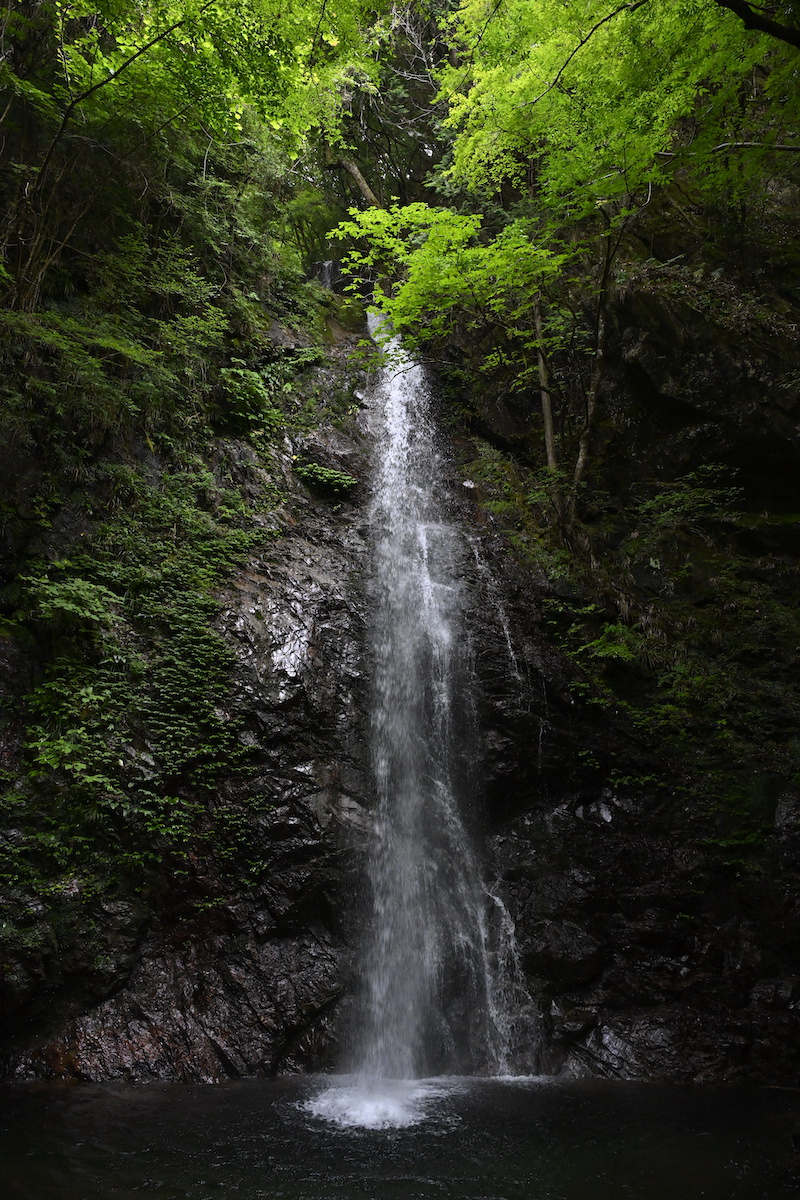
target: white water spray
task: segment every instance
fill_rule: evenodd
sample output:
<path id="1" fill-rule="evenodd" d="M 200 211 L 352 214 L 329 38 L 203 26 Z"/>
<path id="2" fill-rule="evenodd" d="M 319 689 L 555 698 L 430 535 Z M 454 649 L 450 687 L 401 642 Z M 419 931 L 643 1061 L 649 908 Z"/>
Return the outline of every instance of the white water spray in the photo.
<path id="1" fill-rule="evenodd" d="M 391 358 L 372 394 L 370 417 L 375 448 L 375 468 L 370 518 L 373 537 L 373 569 L 371 583 L 373 668 L 371 745 L 376 794 L 374 847 L 368 867 L 373 901 L 364 954 L 365 993 L 348 1084 L 319 1096 L 312 1109 L 344 1125 L 394 1125 L 411 1123 L 422 1093 L 418 1081 L 431 1075 L 503 1074 L 508 1071 L 507 1045 L 510 1026 L 501 975 L 509 976 L 508 914 L 487 890 L 465 821 L 476 750 L 476 725 L 470 683 L 470 650 L 462 616 L 463 578 L 470 551 L 458 527 L 449 519 L 443 480 L 446 470 L 430 414 L 430 397 L 422 369 L 405 355 L 395 338 L 387 347 Z"/>

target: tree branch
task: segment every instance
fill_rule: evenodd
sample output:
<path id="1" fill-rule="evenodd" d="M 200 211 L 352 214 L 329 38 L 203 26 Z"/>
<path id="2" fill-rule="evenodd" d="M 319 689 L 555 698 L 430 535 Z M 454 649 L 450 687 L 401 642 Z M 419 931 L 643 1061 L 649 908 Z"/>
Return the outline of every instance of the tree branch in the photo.
<path id="1" fill-rule="evenodd" d="M 312 39 L 312 43 L 306 70 L 310 72 L 316 64 L 316 51 L 317 41 L 325 14 L 328 0 L 323 0 L 319 14 L 317 24 Z"/>
<path id="2" fill-rule="evenodd" d="M 459 82 L 448 91 L 448 96 L 452 96 L 463 87 L 474 64 L 475 54 L 483 39 L 492 21 L 499 11 L 504 0 L 495 0 L 493 6 L 470 51 L 465 70 Z M 457 52 L 453 46 L 450 50 L 451 64 L 454 68 L 461 64 L 452 60 L 453 53 L 457 56 Z"/>
<path id="3" fill-rule="evenodd" d="M 575 56 L 591 39 L 600 28 L 622 12 L 633 12 L 644 5 L 649 0 L 634 0 L 634 3 L 627 3 L 618 7 L 595 24 L 581 41 L 577 44 L 564 61 L 554 77 L 542 93 L 531 101 L 525 102 L 514 107 L 521 108 L 535 105 L 555 87 L 569 64 Z"/>
<path id="4" fill-rule="evenodd" d="M 100 80 L 73 98 L 64 111 L 60 125 L 52 140 L 39 170 L 37 182 L 33 190 L 34 194 L 39 191 L 53 155 L 77 107 L 94 94 L 114 81 L 130 66 L 154 46 L 179 28 L 194 20 L 219 1 L 217 0 L 207 0 L 195 13 L 185 16 L 155 36 L 126 59 L 114 73 Z"/>
<path id="5" fill-rule="evenodd" d="M 719 7 L 727 9 L 736 15 L 744 24 L 746 28 L 762 32 L 800 50 L 800 29 L 776 21 L 757 11 L 748 3 L 743 0 L 713 0 Z"/>
<path id="6" fill-rule="evenodd" d="M 348 172 L 355 182 L 359 190 L 370 206 L 380 208 L 384 207 L 367 182 L 362 173 L 354 161 L 348 158 L 340 158 L 335 165 L 339 166 Z"/>
<path id="7" fill-rule="evenodd" d="M 765 148 L 770 150 L 787 152 L 800 153 L 800 145 L 793 145 L 752 141 L 730 141 L 718 144 L 712 148 L 712 152 L 718 152 L 727 149 L 758 148 Z"/>
<path id="8" fill-rule="evenodd" d="M 763 148 L 772 151 L 795 153 L 800 153 L 800 145 L 794 145 L 778 143 L 770 143 L 762 141 L 726 141 L 711 148 L 710 154 L 730 149 Z M 680 157 L 680 152 L 657 151 L 654 156 L 658 158 L 673 159 Z M 684 153 L 689 157 L 697 156 L 697 152 L 685 151 Z"/>

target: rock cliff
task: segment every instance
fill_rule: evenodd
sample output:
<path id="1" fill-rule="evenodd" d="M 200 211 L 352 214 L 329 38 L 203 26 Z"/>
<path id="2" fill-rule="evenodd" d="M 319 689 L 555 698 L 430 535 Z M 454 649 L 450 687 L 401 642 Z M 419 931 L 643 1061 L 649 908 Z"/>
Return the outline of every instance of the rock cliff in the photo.
<path id="1" fill-rule="evenodd" d="M 766 663 L 756 643 L 732 648 L 723 636 L 689 648 L 700 700 L 677 713 L 686 729 L 676 731 L 671 660 L 648 660 L 649 644 L 631 649 L 624 629 L 650 636 L 639 615 L 662 604 L 662 643 L 680 648 L 709 612 L 737 640 L 754 613 L 730 581 L 714 582 L 718 552 L 758 587 L 762 605 L 796 600 L 797 560 L 792 521 L 777 522 L 796 461 L 797 355 L 784 327 L 729 336 L 645 284 L 619 299 L 609 346 L 609 378 L 597 457 L 598 486 L 625 500 L 587 514 L 582 574 L 549 569 L 544 552 L 532 551 L 523 498 L 498 504 L 498 463 L 519 477 L 529 442 L 529 416 L 487 396 L 475 402 L 484 465 L 493 454 L 494 474 L 476 475 L 476 434 L 456 429 L 454 491 L 473 550 L 469 610 L 482 731 L 480 828 L 487 868 L 515 921 L 520 960 L 537 1007 L 545 1071 L 671 1080 L 794 1082 L 800 1065 L 793 1029 L 800 997 L 800 798 L 783 752 L 797 708 L 790 660 Z M 14 1034 L 7 1068 L 15 1076 L 201 1080 L 329 1065 L 334 1060 L 352 971 L 365 809 L 371 803 L 364 742 L 366 704 L 363 485 L 344 496 L 293 480 L 282 516 L 220 592 L 216 627 L 236 658 L 223 719 L 236 722 L 248 766 L 221 778 L 199 821 L 213 836 L 195 841 L 182 870 L 144 898 L 131 892 L 82 903 L 80 919 L 70 917 L 70 895 L 60 895 L 57 926 L 29 904 L 29 945 L 17 945 L 5 981 L 6 1020 Z M 687 512 L 665 535 L 679 545 L 682 577 L 636 501 L 636 487 L 666 462 L 668 484 L 703 465 L 713 460 L 734 467 L 749 510 L 768 505 L 773 518 L 703 525 L 703 513 Z M 294 455 L 363 482 L 365 450 L 352 417 L 348 434 L 326 426 L 274 456 L 272 469 L 286 485 Z M 717 657 L 742 692 L 755 688 L 773 740 L 747 727 L 745 699 L 724 700 L 734 733 L 713 743 L 704 737 L 702 678 L 716 680 Z M 272 486 L 256 460 L 242 447 L 229 457 L 244 491 Z M 694 625 L 667 620 L 678 603 L 694 613 Z M 629 626 L 610 600 L 624 592 Z"/>

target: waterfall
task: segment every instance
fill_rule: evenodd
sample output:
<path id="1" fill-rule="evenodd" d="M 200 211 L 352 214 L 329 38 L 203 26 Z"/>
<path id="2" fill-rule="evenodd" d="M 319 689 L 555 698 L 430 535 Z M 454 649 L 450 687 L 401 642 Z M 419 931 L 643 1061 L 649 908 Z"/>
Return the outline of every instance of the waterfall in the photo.
<path id="1" fill-rule="evenodd" d="M 424 373 L 394 339 L 384 344 L 389 359 L 371 393 L 369 414 L 375 461 L 370 512 L 373 558 L 370 583 L 372 678 L 370 742 L 375 789 L 374 836 L 368 866 L 371 900 L 362 956 L 363 993 L 350 1064 L 356 1087 L 331 1088 L 311 1103 L 311 1111 L 343 1124 L 393 1125 L 409 1123 L 419 1107 L 419 1089 L 409 1082 L 440 1074 L 505 1074 L 509 1071 L 508 1048 L 517 1035 L 512 1009 L 521 1012 L 529 1000 L 515 953 L 512 922 L 499 897 L 486 886 L 469 826 L 478 748 L 469 640 L 463 613 L 472 549 L 449 513 L 446 483 L 449 465 L 440 448 Z M 372 319 L 370 332 L 379 332 L 380 318 Z"/>
<path id="2" fill-rule="evenodd" d="M 469 645 L 462 617 L 464 576 L 469 547 L 449 515 L 444 481 L 447 471 L 431 416 L 431 402 L 423 371 L 394 340 L 388 345 L 389 361 L 372 396 L 371 416 L 375 463 L 370 519 L 373 539 L 372 606 L 373 679 L 371 745 L 376 792 L 375 839 L 369 865 L 372 911 L 364 962 L 366 989 L 364 1016 L 354 1063 L 357 1072 L 367 1077 L 409 1079 L 446 1071 L 496 1070 L 504 1067 L 501 1018 L 486 890 L 475 848 L 466 825 L 477 739 L 469 664 Z"/>

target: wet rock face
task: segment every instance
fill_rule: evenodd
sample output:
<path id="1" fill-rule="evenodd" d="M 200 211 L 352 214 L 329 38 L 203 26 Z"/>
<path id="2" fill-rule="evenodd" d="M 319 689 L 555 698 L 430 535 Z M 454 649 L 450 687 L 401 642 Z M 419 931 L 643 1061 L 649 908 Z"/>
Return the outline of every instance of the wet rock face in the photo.
<path id="1" fill-rule="evenodd" d="M 222 718 L 236 722 L 248 764 L 223 779 L 205 817 L 209 833 L 189 855 L 185 867 L 144 903 L 120 902 L 119 911 L 92 912 L 93 938 L 87 935 L 86 914 L 61 947 L 46 946 L 39 967 L 19 978 L 7 1008 L 29 1014 L 8 1069 L 15 1077 L 207 1081 L 319 1065 L 333 1052 L 332 1013 L 347 981 L 343 955 L 356 910 L 358 844 L 368 797 L 364 749 L 363 578 L 365 543 L 359 500 L 316 495 L 291 477 L 292 447 L 286 446 L 283 467 L 290 498 L 276 535 L 273 519 L 265 523 L 264 543 L 221 595 L 217 628 L 236 653 L 233 686 Z M 330 457 L 346 454 L 350 469 L 359 461 L 358 444 L 335 431 L 318 434 Z M 246 448 L 238 465 L 242 486 L 260 486 Z"/>
<path id="2" fill-rule="evenodd" d="M 69 1024 L 63 1032 L 17 1063 L 17 1076 L 71 1076 L 86 1080 L 122 1078 L 132 1081 L 166 1080 L 210 1082 L 303 1067 L 319 1053 L 327 1031 L 327 1015 L 341 989 L 336 941 L 321 921 L 305 921 L 306 927 L 283 932 L 259 902 L 229 904 L 201 929 L 185 930 L 182 944 L 175 945 L 176 936 L 149 941 L 130 981 L 120 993 Z M 287 880 L 274 888 L 279 904 L 286 901 Z"/>
<path id="3" fill-rule="evenodd" d="M 797 422 L 800 415 L 800 390 L 797 383 L 800 357 L 795 327 L 775 315 L 771 320 L 757 313 L 733 323 L 722 311 L 703 313 L 688 299 L 668 298 L 647 286 L 632 289 L 617 305 L 610 345 L 609 370 L 604 403 L 616 431 L 606 450 L 624 473 L 623 456 L 653 470 L 666 466 L 676 474 L 695 469 L 699 463 L 723 463 L 738 470 L 738 481 L 753 501 L 767 507 L 795 504 Z"/>
<path id="4" fill-rule="evenodd" d="M 494 860 L 502 878 L 505 899 L 516 918 L 519 949 L 530 981 L 541 1002 L 550 1069 L 571 1074 L 604 1074 L 612 1077 L 707 1081 L 792 1082 L 800 1062 L 790 1023 L 797 1001 L 797 924 L 775 925 L 775 915 L 797 905 L 797 888 L 790 875 L 776 887 L 765 883 L 759 874 L 748 880 L 737 879 L 703 846 L 701 828 L 684 813 L 655 808 L 646 798 L 633 802 L 608 794 L 591 806 L 578 797 L 517 820 L 493 841 Z M 797 830 L 791 836 L 776 835 L 764 855 L 778 873 L 797 852 Z"/>
<path id="5" fill-rule="evenodd" d="M 597 782 L 611 773 L 669 778 L 670 764 L 659 760 L 659 747 L 640 744 L 621 714 L 574 703 L 568 690 L 575 669 L 544 641 L 535 592 L 517 590 L 513 574 L 503 579 L 503 560 L 495 560 L 495 607 L 479 601 L 473 615 L 481 629 L 476 665 L 481 680 L 488 870 L 515 923 L 519 959 L 538 1011 L 529 1031 L 532 1045 L 539 1027 L 545 1048 L 541 1069 L 549 1073 L 683 1081 L 794 1084 L 800 1065 L 794 1022 L 800 1002 L 797 964 L 800 960 L 800 798 L 790 790 L 778 797 L 771 831 L 746 864 L 728 850 L 711 817 L 684 792 L 610 787 Z"/>
<path id="6" fill-rule="evenodd" d="M 351 953 L 370 791 L 365 734 L 369 698 L 364 653 L 366 536 L 362 512 L 363 448 L 335 430 L 320 430 L 286 451 L 282 469 L 291 497 L 279 527 L 267 520 L 263 545 L 220 597 L 219 630 L 235 652 L 237 664 L 227 711 L 250 754 L 247 770 L 224 779 L 207 820 L 219 832 L 156 897 L 101 901 L 92 912 L 92 929 L 70 922 L 67 895 L 58 946 L 43 926 L 42 949 L 6 973 L 0 998 L 5 1013 L 35 1015 L 8 1068 L 19 1077 L 209 1080 L 329 1065 L 352 1008 Z M 800 1067 L 796 1025 L 800 999 L 800 797 L 789 788 L 776 799 L 772 829 L 747 865 L 731 861 L 711 820 L 669 787 L 611 788 L 609 777 L 675 779 L 675 769 L 616 712 L 575 701 L 576 667 L 549 643 L 540 602 L 555 586 L 520 569 L 466 499 L 463 514 L 473 545 L 465 548 L 466 606 L 475 676 L 481 762 L 464 773 L 481 782 L 474 826 L 486 845 L 487 870 L 516 924 L 517 949 L 534 1003 L 527 1050 L 544 1041 L 543 1071 L 622 1078 L 795 1083 Z M 753 437 L 766 376 L 758 375 L 744 416 L 727 413 L 709 381 L 737 374 L 734 353 L 683 341 L 686 327 L 644 316 L 640 305 L 621 312 L 614 386 L 645 397 L 628 433 L 641 452 L 670 450 L 675 470 L 685 469 L 703 431 L 732 453 Z M 347 497 L 318 494 L 291 480 L 292 453 L 358 481 Z M 696 390 L 680 389 L 670 374 L 681 349 Z M 658 395 L 669 399 L 674 438 L 659 436 Z M 244 450 L 237 465 L 243 488 L 261 486 Z M 779 447 L 781 414 L 773 410 L 763 434 Z M 36 941 L 40 914 L 31 910 L 31 942 Z"/>
<path id="7" fill-rule="evenodd" d="M 800 1064 L 796 1034 L 800 948 L 799 804 L 793 770 L 765 770 L 759 741 L 781 748 L 794 718 L 780 653 L 767 646 L 751 654 L 763 673 L 741 678 L 777 681 L 758 709 L 759 733 L 743 720 L 738 756 L 725 762 L 748 782 L 747 818 L 758 832 L 741 837 L 736 816 L 722 815 L 729 797 L 717 777 L 703 789 L 699 756 L 650 734 L 625 713 L 651 703 L 642 687 L 658 675 L 613 675 L 600 707 L 584 702 L 588 680 L 555 648 L 548 634 L 547 609 L 599 604 L 605 621 L 626 620 L 602 574 L 619 583 L 612 554 L 568 584 L 519 567 L 493 531 L 492 515 L 476 496 L 473 516 L 495 598 L 484 588 L 472 612 L 483 739 L 485 819 L 489 869 L 516 924 L 520 961 L 538 1006 L 546 1051 L 544 1070 L 617 1077 L 796 1084 Z M 723 464 L 722 481 L 741 487 L 746 510 L 796 513 L 800 358 L 794 329 L 749 311 L 745 322 L 719 302 L 701 313 L 695 294 L 660 291 L 644 279 L 616 297 L 609 321 L 600 417 L 592 446 L 592 480 L 619 504 L 611 538 L 639 537 L 635 502 L 638 484 L 675 480 L 708 464 Z M 796 535 L 782 528 L 736 534 L 750 562 L 738 568 L 794 602 L 800 550 Z M 531 414 L 486 392 L 473 401 L 482 436 L 501 451 L 512 445 L 521 459 L 530 454 Z M 669 591 L 656 560 L 621 584 L 639 599 L 640 611 Z M 735 663 L 737 629 L 731 624 L 728 648 Z M 680 654 L 680 626 L 666 627 Z M 705 600 L 688 585 L 686 595 L 700 606 Z M 612 693 L 631 702 L 615 708 Z M 751 758 L 740 748 L 750 737 Z"/>

